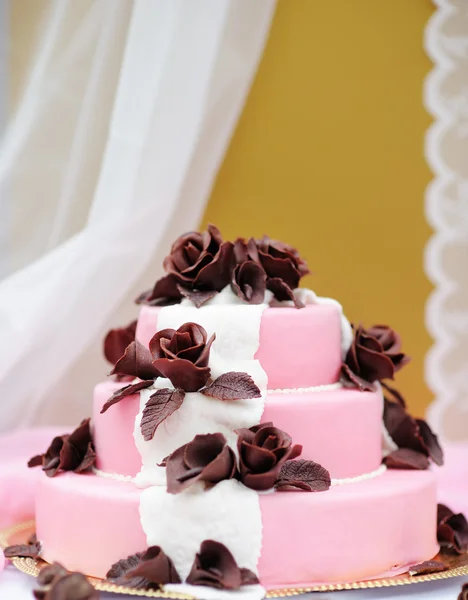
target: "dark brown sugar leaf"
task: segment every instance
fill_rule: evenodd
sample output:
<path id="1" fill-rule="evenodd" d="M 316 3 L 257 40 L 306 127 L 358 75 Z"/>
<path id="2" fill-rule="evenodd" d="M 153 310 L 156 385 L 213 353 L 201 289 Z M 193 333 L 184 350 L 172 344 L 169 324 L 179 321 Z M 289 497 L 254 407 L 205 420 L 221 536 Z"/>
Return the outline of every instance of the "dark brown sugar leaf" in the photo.
<path id="1" fill-rule="evenodd" d="M 8 558 L 21 557 L 26 558 L 28 557 L 33 558 L 37 558 L 40 554 L 41 550 L 41 546 L 39 542 L 32 544 L 24 544 L 12 545 L 5 548 L 3 552 L 5 557 Z"/>
<path id="2" fill-rule="evenodd" d="M 412 576 L 424 575 L 433 573 L 442 572 L 448 570 L 448 566 L 444 563 L 440 561 L 434 560 L 428 560 L 410 567 L 408 572 Z"/>
<path id="3" fill-rule="evenodd" d="M 148 400 L 143 411 L 140 427 L 144 440 L 147 441 L 151 440 L 160 424 L 177 410 L 182 405 L 185 395 L 184 390 L 164 388 L 155 391 Z"/>
<path id="4" fill-rule="evenodd" d="M 224 401 L 246 399 L 257 398 L 261 397 L 261 393 L 258 387 L 254 382 L 250 375 L 244 372 L 227 372 L 219 377 L 202 390 L 202 394 Z"/>
<path id="5" fill-rule="evenodd" d="M 154 383 L 153 380 L 147 380 L 145 381 L 140 381 L 136 383 L 127 385 L 121 388 L 114 393 L 106 402 L 103 406 L 101 410 L 101 414 L 105 413 L 111 406 L 118 403 L 125 398 L 138 392 L 145 388 L 149 387 Z"/>
<path id="6" fill-rule="evenodd" d="M 299 459 L 297 460 L 291 460 L 284 463 L 280 471 L 278 481 L 275 487 L 280 491 L 296 487 L 302 490 L 314 492 L 325 491 L 329 489 L 331 484 L 331 480 L 329 472 L 319 464 L 309 460 Z"/>

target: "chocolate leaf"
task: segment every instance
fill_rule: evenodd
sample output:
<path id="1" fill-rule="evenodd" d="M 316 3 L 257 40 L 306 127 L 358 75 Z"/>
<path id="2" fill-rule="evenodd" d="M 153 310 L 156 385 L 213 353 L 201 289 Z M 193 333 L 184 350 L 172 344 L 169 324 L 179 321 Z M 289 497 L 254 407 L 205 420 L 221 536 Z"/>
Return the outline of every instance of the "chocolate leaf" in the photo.
<path id="1" fill-rule="evenodd" d="M 419 470 L 426 470 L 429 466 L 429 460 L 427 456 L 417 451 L 405 448 L 400 448 L 385 457 L 383 461 L 387 468 L 392 469 Z"/>
<path id="2" fill-rule="evenodd" d="M 183 390 L 163 388 L 156 391 L 148 400 L 143 411 L 140 427 L 144 440 L 148 441 L 152 439 L 159 425 L 172 414 L 182 405 L 185 395 Z"/>
<path id="3" fill-rule="evenodd" d="M 361 391 L 375 391 L 374 385 L 361 377 L 355 374 L 346 363 L 342 363 L 341 370 L 341 381 L 344 387 L 357 387 Z"/>
<path id="4" fill-rule="evenodd" d="M 180 285 L 177 285 L 178 289 L 181 295 L 193 302 L 196 308 L 201 308 L 200 307 L 219 293 L 215 290 L 209 290 L 205 291 L 199 290 L 193 290 L 187 289 Z"/>
<path id="5" fill-rule="evenodd" d="M 261 392 L 252 379 L 251 376 L 244 372 L 228 372 L 223 374 L 201 391 L 204 395 L 225 401 L 228 400 L 235 400 L 257 398 L 261 397 Z"/>
<path id="6" fill-rule="evenodd" d="M 444 454 L 437 437 L 432 431 L 428 424 L 423 419 L 415 419 L 419 427 L 419 439 L 429 456 L 438 466 L 442 466 L 444 462 Z"/>
<path id="7" fill-rule="evenodd" d="M 433 560 L 428 560 L 410 567 L 408 572 L 412 576 L 424 575 L 433 573 L 442 572 L 448 570 L 448 566 L 441 561 Z"/>
<path id="8" fill-rule="evenodd" d="M 126 397 L 134 394 L 145 388 L 150 387 L 154 383 L 153 380 L 146 380 L 125 386 L 116 391 L 103 406 L 100 412 L 102 414 L 108 410 L 111 406 L 119 402 Z"/>
<path id="9" fill-rule="evenodd" d="M 298 460 L 290 460 L 284 463 L 280 471 L 278 481 L 275 486 L 278 491 L 284 491 L 287 489 L 296 488 L 312 492 L 325 491 L 329 489 L 331 484 L 331 480 L 329 472 L 319 464 L 309 460 L 300 459 Z"/>
<path id="10" fill-rule="evenodd" d="M 24 544 L 12 545 L 5 548 L 3 552 L 6 558 L 23 557 L 37 558 L 40 554 L 41 550 L 41 544 L 37 542 L 34 544 Z"/>

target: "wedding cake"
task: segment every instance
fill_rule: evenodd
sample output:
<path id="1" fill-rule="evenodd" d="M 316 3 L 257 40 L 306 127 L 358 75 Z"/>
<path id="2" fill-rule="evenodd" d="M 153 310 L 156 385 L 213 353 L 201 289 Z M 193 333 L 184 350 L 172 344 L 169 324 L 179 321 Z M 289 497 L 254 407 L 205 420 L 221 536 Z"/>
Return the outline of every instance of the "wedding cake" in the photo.
<path id="1" fill-rule="evenodd" d="M 55 438 L 43 455 L 31 459 L 30 466 L 43 466 L 35 500 L 38 551 L 44 560 L 125 586 L 184 591 L 195 596 L 220 598 L 220 590 L 240 590 L 260 599 L 267 590 L 287 588 L 304 589 L 317 583 L 358 581 L 406 572 L 410 566 L 432 558 L 438 553 L 436 483 L 429 463 L 442 464 L 442 451 L 428 424 L 409 415 L 402 396 L 387 383 L 410 360 L 402 351 L 399 336 L 388 326 L 349 325 L 338 302 L 297 287 L 309 268 L 294 248 L 272 239 L 224 241 L 215 226 L 202 233 L 187 233 L 176 240 L 164 262 L 165 276 L 136 300 L 141 306 L 137 322 L 107 333 L 103 351 L 113 366 L 110 379 L 95 387 L 93 415 L 70 434 Z"/>

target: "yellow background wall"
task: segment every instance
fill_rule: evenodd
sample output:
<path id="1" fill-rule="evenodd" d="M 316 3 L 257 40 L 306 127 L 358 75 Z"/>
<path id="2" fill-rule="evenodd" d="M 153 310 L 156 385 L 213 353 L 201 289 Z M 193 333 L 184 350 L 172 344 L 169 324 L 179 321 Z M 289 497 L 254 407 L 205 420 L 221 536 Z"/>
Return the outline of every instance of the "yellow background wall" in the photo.
<path id="1" fill-rule="evenodd" d="M 423 135 L 430 121 L 422 106 L 422 82 L 431 65 L 422 48 L 423 29 L 433 9 L 431 0 L 279 0 L 265 54 L 242 116 L 214 188 L 204 220 L 217 223 L 226 237 L 268 234 L 298 246 L 315 274 L 303 282 L 323 294 L 340 299 L 350 319 L 364 323 L 387 322 L 402 334 L 406 350 L 413 356 L 413 363 L 398 376 L 398 382 L 414 411 L 422 413 L 431 396 L 423 381 L 423 359 L 431 341 L 424 327 L 423 313 L 430 286 L 423 273 L 422 252 L 430 232 L 423 215 L 423 192 L 431 176 L 423 158 Z M 14 44 L 11 59 L 13 105 L 17 101 L 35 40 L 35 30 L 48 1 L 14 0 L 11 15 Z"/>
<path id="2" fill-rule="evenodd" d="M 430 234 L 423 212 L 423 193 L 431 176 L 423 156 L 423 135 L 431 120 L 422 107 L 422 82 L 431 65 L 422 48 L 423 29 L 433 9 L 431 0 L 280 0 L 265 54 L 242 116 L 214 188 L 204 220 L 216 223 L 226 237 L 268 234 L 297 246 L 315 274 L 303 281 L 321 294 L 340 299 L 350 320 L 366 323 L 387 322 L 403 335 L 405 350 L 413 356 L 412 364 L 397 376 L 398 385 L 404 393 L 413 411 L 422 413 L 432 397 L 423 382 L 423 360 L 431 342 L 424 326 L 424 306 L 431 288 L 423 273 L 423 248 Z"/>

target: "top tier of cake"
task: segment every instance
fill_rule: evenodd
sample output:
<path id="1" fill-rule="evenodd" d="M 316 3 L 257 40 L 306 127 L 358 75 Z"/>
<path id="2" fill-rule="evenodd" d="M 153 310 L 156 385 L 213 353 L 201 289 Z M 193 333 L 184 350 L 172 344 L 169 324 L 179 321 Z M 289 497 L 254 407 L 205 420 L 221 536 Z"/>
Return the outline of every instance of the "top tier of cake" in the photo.
<path id="1" fill-rule="evenodd" d="M 339 306 L 332 304 L 316 304 L 307 306 L 300 310 L 288 307 L 267 307 L 261 315 L 258 349 L 255 356 L 268 376 L 268 390 L 306 388 L 332 384 L 338 381 L 342 361 L 341 350 L 341 316 Z M 136 339 L 147 347 L 150 340 L 158 330 L 158 316 L 161 310 L 159 307 L 143 306 L 137 324 Z M 236 313 L 240 307 L 236 305 L 225 304 L 214 307 L 204 306 L 197 309 L 200 322 L 207 311 L 218 313 L 215 317 L 236 326 Z M 242 310 L 247 311 L 252 307 L 244 306 Z"/>

